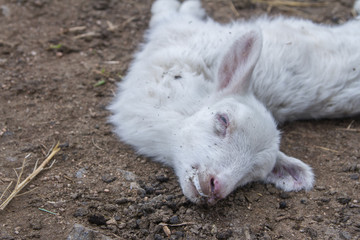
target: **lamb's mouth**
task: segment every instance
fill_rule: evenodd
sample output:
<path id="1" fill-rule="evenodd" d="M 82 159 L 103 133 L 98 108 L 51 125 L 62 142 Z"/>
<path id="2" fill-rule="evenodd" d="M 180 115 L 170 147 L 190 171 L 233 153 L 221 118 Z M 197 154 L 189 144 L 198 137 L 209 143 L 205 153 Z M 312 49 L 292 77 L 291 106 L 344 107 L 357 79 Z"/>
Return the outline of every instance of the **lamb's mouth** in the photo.
<path id="1" fill-rule="evenodd" d="M 195 171 L 195 174 L 191 177 L 191 181 L 193 184 L 196 190 L 201 197 L 205 198 L 209 198 L 210 196 L 203 193 L 202 189 L 201 188 L 198 174 Z"/>
<path id="2" fill-rule="evenodd" d="M 192 176 L 191 175 L 190 181 L 194 187 L 197 193 L 198 197 L 198 203 L 204 204 L 208 204 L 212 205 L 216 203 L 220 198 L 215 194 L 214 195 L 213 186 L 211 186 L 211 190 L 210 188 L 205 194 L 204 192 L 201 187 L 201 186 L 198 174 L 196 170 Z"/>

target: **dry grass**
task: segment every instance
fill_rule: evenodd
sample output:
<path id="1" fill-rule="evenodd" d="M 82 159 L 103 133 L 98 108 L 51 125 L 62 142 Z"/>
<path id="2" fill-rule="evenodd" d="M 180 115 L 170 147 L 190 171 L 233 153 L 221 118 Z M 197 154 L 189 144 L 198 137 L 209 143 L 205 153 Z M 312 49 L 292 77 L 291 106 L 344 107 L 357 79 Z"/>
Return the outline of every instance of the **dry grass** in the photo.
<path id="1" fill-rule="evenodd" d="M 24 169 L 26 161 L 26 157 L 25 156 L 19 175 L 15 170 L 15 172 L 17 176 L 17 182 L 15 187 L 11 193 L 4 202 L 2 202 L 0 206 L 0 210 L 4 210 L 5 208 L 16 195 L 30 182 L 42 171 L 46 168 L 45 167 L 50 161 L 56 153 L 60 151 L 59 144 L 59 142 L 52 150 L 48 157 L 45 159 L 39 167 L 37 167 L 37 162 L 36 164 L 33 172 L 26 178 L 21 182 L 21 178 L 24 171 Z M 8 191 L 12 184 L 12 182 L 10 182 L 10 183 L 3 193 L 0 198 L 0 202 L 5 195 L 5 193 L 8 192 Z"/>
<path id="2" fill-rule="evenodd" d="M 278 0 L 251 0 L 251 2 L 255 4 L 256 3 L 267 4 L 270 6 L 278 6 L 295 7 L 324 7 L 328 4 L 330 3 L 326 2 L 310 2 L 296 1 Z"/>

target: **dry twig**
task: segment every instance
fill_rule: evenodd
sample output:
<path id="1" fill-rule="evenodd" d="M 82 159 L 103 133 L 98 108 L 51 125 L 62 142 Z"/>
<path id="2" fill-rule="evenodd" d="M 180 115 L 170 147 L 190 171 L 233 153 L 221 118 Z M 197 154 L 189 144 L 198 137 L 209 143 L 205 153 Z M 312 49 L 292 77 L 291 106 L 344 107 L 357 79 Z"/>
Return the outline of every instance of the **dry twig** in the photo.
<path id="1" fill-rule="evenodd" d="M 25 186 L 41 172 L 50 161 L 57 152 L 60 151 L 59 144 L 59 142 L 52 150 L 52 151 L 49 156 L 45 159 L 41 165 L 37 168 L 24 180 L 20 183 L 21 177 L 24 170 L 25 162 L 26 162 L 26 158 L 24 158 L 23 164 L 19 175 L 17 174 L 18 179 L 16 185 L 14 189 L 7 199 L 0 205 L 0 210 L 4 210 L 5 208 L 9 203 Z M 7 186 L 10 187 L 10 186 L 11 185 Z"/>
<path id="2" fill-rule="evenodd" d="M 273 6 L 280 6 L 297 7 L 323 7 L 329 4 L 327 3 L 329 2 L 304 2 L 285 0 L 251 0 L 251 2 L 255 4 L 258 3 L 267 4 Z"/>

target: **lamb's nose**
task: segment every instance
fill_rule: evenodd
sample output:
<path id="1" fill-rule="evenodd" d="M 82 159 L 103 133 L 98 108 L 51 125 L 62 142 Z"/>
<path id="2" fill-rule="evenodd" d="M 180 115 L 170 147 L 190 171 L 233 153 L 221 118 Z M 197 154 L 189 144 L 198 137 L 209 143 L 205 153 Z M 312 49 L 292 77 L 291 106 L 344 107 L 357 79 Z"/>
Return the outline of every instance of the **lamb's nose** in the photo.
<path id="1" fill-rule="evenodd" d="M 208 201 L 209 204 L 213 204 L 215 203 L 222 198 L 220 193 L 221 187 L 221 185 L 219 181 L 216 177 L 211 177 L 210 180 L 209 196 Z"/>

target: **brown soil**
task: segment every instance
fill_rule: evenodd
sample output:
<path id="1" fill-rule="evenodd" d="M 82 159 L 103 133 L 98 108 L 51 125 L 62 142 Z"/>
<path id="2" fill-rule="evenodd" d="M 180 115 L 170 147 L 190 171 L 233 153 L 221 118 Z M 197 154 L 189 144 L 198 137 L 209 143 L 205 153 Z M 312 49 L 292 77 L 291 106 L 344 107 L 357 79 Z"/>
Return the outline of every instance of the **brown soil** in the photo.
<path id="1" fill-rule="evenodd" d="M 184 198 L 172 170 L 134 153 L 132 149 L 118 141 L 107 121 L 109 112 L 105 109 L 114 94 L 116 84 L 126 72 L 131 56 L 140 42 L 149 20 L 151 1 L 79 0 L 48 1 L 44 0 L 0 0 L 0 195 L 11 181 L 16 181 L 16 175 L 13 169 L 20 167 L 25 156 L 29 155 L 24 176 L 30 173 L 37 159 L 43 160 L 54 142 L 60 141 L 62 148 L 52 168 L 43 172 L 23 190 L 25 194 L 15 198 L 0 215 L 0 239 L 66 239 L 76 222 L 99 232 L 97 236 L 88 239 L 105 238 L 101 234 L 113 239 L 158 239 L 167 238 L 161 223 L 175 224 L 184 223 L 180 226 L 168 226 L 173 239 L 359 239 L 360 233 L 360 131 L 360 120 L 355 118 L 336 120 L 305 121 L 289 123 L 281 127 L 283 133 L 282 150 L 292 156 L 302 159 L 313 167 L 316 175 L 316 187 L 308 192 L 284 193 L 270 185 L 255 183 L 239 189 L 213 207 L 195 206 Z M 204 4 L 210 16 L 222 22 L 266 13 L 299 16 L 323 23 L 338 24 L 350 19 L 352 0 L 326 1 L 326 6 L 314 7 L 269 6 L 265 4 L 252 4 L 248 1 L 206 0 Z M 57 214 L 40 211 L 39 207 Z"/>

